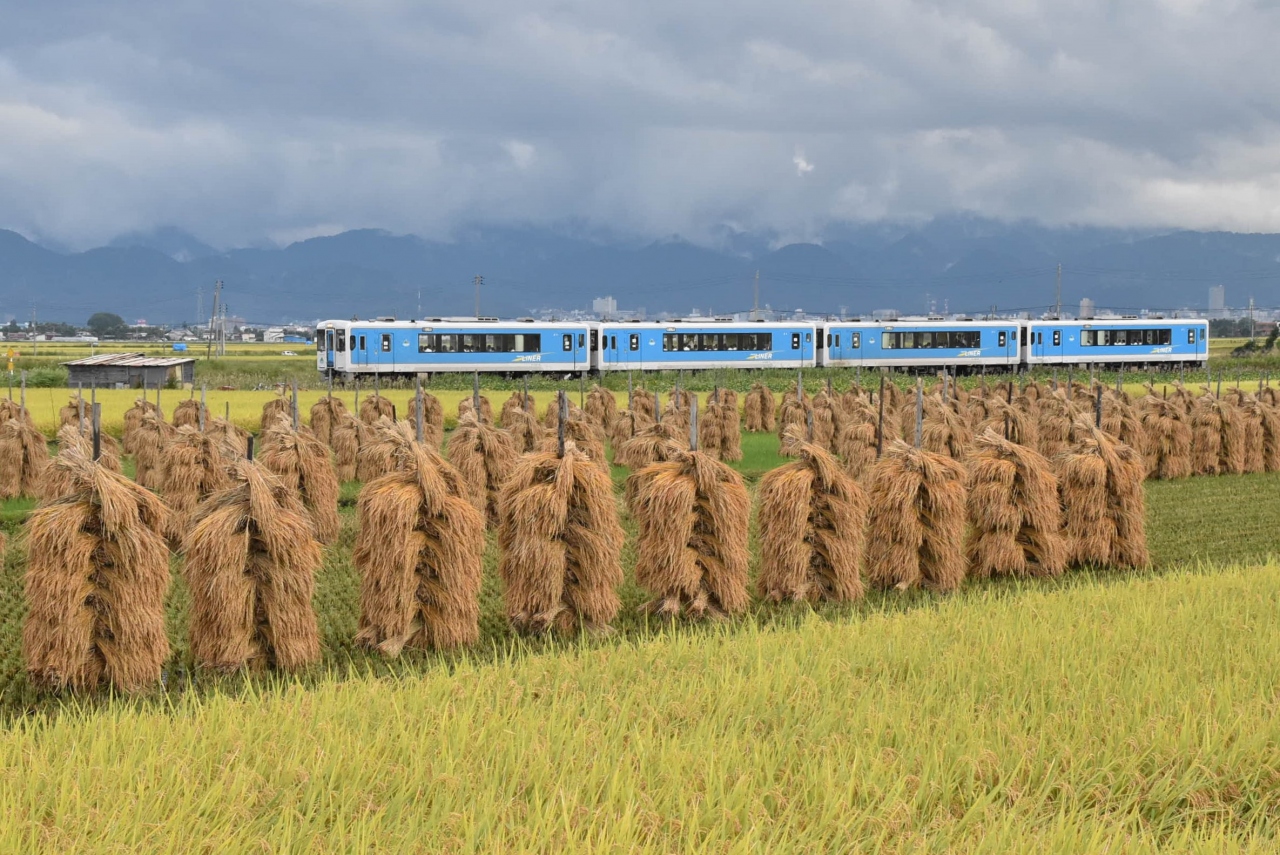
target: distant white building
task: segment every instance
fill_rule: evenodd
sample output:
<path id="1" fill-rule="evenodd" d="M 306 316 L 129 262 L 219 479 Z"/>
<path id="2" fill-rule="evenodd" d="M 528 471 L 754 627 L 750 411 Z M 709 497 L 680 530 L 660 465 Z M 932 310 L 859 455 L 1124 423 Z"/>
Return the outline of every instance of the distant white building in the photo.
<path id="1" fill-rule="evenodd" d="M 1096 309 L 1094 301 L 1089 298 L 1082 298 L 1080 302 L 1079 315 L 1080 319 L 1090 319 L 1095 317 Z"/>
<path id="2" fill-rule="evenodd" d="M 1221 285 L 1214 285 L 1209 288 L 1208 307 L 1210 313 L 1222 313 L 1225 309 L 1225 286 Z"/>
<path id="3" fill-rule="evenodd" d="M 612 318 L 616 316 L 617 312 L 617 301 L 611 296 L 605 296 L 607 297 L 595 298 L 592 303 L 592 312 L 602 318 Z"/>
<path id="4" fill-rule="evenodd" d="M 270 343 L 283 343 L 284 339 L 284 329 L 281 327 L 270 327 L 264 331 L 263 341 Z"/>

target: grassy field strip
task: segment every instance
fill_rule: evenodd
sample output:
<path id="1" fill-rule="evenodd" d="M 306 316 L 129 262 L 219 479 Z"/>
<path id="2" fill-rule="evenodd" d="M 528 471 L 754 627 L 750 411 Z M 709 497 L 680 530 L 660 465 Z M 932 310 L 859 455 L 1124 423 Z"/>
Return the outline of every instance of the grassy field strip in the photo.
<path id="1" fill-rule="evenodd" d="M 954 851 L 1004 853 L 1033 851 L 1273 851 L 1280 800 L 1280 623 L 1275 619 L 1280 570 L 1275 564 L 1006 597 L 971 595 L 905 614 L 880 614 L 858 623 L 807 622 L 795 629 L 772 631 L 747 626 L 505 660 L 396 680 L 366 678 L 274 692 L 184 698 L 170 711 L 116 705 L 86 718 L 73 712 L 22 720 L 0 738 L 0 846 L 6 851 L 515 851 L 570 852 Z"/>
<path id="2" fill-rule="evenodd" d="M 222 417 L 229 402 L 231 419 L 242 427 L 256 432 L 259 428 L 262 405 L 279 394 L 271 390 L 241 390 L 227 391 L 208 389 L 206 395 L 207 406 L 213 415 Z M 79 390 L 72 388 L 32 388 L 27 391 L 27 407 L 38 428 L 51 437 L 59 425 L 59 412 Z M 122 431 L 124 414 L 141 394 L 139 390 L 99 389 L 96 398 L 101 403 L 104 430 L 118 436 Z M 447 428 L 455 426 L 458 402 L 471 395 L 470 391 L 451 389 L 432 389 L 428 387 L 428 391 L 440 400 L 444 409 Z M 413 394 L 412 389 L 389 389 L 381 393 L 396 405 L 398 418 L 408 418 Z M 309 408 L 327 393 L 322 389 L 299 389 L 300 415 L 303 423 L 309 422 Z M 191 397 L 190 390 L 162 390 L 161 404 L 167 418 L 171 418 L 173 410 L 179 401 Z M 512 394 L 509 389 L 482 389 L 496 410 Z M 540 417 L 554 397 L 554 392 L 544 390 L 530 392 L 535 399 Z M 354 412 L 355 396 L 354 390 L 338 390 L 334 392 Z M 1139 382 L 1124 386 L 1131 395 L 1140 396 L 1147 392 Z M 565 387 L 572 403 L 579 403 L 579 391 L 576 383 Z M 665 407 L 671 386 L 650 384 L 650 388 L 660 390 Z M 627 392 L 613 390 L 619 409 L 626 406 Z M 712 393 L 697 392 L 701 405 L 704 409 Z M 371 390 L 361 389 L 361 398 L 367 397 Z M 155 390 L 146 393 L 154 402 Z"/>

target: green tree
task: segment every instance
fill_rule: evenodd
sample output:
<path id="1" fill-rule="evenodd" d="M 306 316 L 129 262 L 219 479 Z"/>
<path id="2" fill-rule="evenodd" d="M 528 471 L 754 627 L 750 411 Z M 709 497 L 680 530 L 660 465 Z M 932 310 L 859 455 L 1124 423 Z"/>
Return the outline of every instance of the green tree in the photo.
<path id="1" fill-rule="evenodd" d="M 89 318 L 86 325 L 91 332 L 99 338 L 118 338 L 127 335 L 128 327 L 124 320 L 118 314 L 103 312 L 98 312 Z"/>

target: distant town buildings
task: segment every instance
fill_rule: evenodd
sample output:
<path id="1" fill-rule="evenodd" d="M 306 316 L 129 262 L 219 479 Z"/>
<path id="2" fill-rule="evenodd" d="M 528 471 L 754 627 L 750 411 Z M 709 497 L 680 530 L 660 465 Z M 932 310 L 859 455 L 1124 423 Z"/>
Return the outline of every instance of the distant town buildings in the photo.
<path id="1" fill-rule="evenodd" d="M 1215 313 L 1222 313 L 1225 309 L 1225 286 L 1219 284 L 1209 287 L 1208 307 L 1211 317 Z"/>
<path id="2" fill-rule="evenodd" d="M 1090 319 L 1095 317 L 1096 309 L 1094 301 L 1089 298 L 1082 298 L 1080 302 L 1079 317 L 1082 319 Z"/>

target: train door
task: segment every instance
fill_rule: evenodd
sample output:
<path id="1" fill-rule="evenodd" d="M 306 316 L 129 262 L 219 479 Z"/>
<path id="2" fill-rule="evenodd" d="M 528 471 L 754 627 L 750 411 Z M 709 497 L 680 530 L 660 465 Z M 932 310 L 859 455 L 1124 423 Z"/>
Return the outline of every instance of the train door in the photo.
<path id="1" fill-rule="evenodd" d="M 1018 333 L 1017 329 L 1001 329 L 996 331 L 996 351 L 1007 365 L 1018 362 L 1017 343 Z"/>

